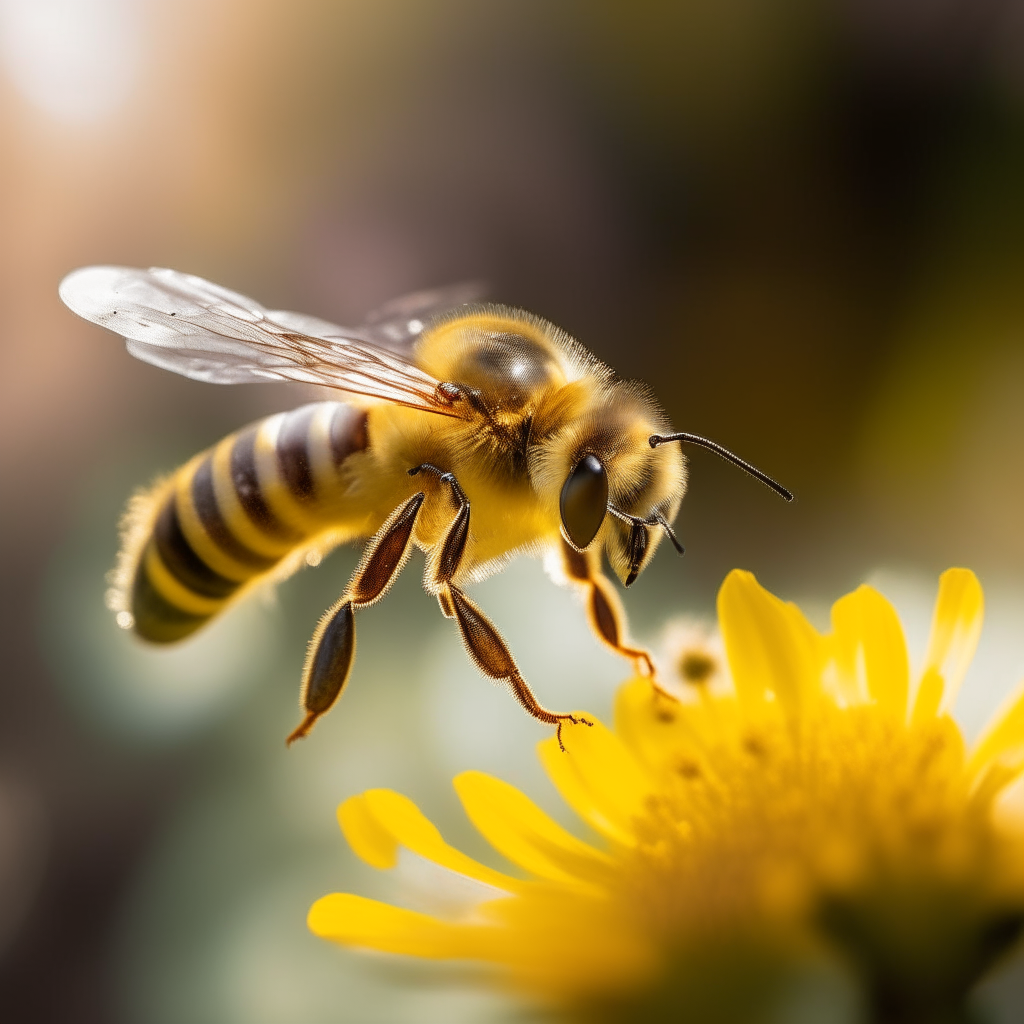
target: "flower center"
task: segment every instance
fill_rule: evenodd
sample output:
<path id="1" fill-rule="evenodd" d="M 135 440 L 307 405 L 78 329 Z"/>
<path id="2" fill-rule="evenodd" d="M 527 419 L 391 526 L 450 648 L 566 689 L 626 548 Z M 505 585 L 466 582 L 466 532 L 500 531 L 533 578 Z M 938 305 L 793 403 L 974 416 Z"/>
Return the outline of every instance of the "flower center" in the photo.
<path id="1" fill-rule="evenodd" d="M 734 701 L 717 700 L 692 711 L 708 717 L 701 728 L 688 730 L 702 741 L 666 745 L 657 789 L 637 827 L 639 844 L 625 860 L 618 884 L 640 927 L 670 946 L 738 928 L 778 936 L 780 923 L 792 933 L 820 935 L 826 908 L 855 906 L 868 917 L 859 931 L 882 936 L 894 923 L 894 898 L 912 890 L 927 912 L 914 912 L 923 934 L 950 931 L 944 921 L 953 906 L 970 907 L 979 927 L 1006 874 L 1000 863 L 1002 849 L 983 810 L 972 801 L 964 768 L 963 742 L 956 726 L 947 717 L 909 728 L 883 715 L 873 706 L 842 709 L 824 705 L 797 728 L 768 712 L 762 721 L 743 720 Z M 828 938 L 848 941 L 832 929 Z"/>
<path id="2" fill-rule="evenodd" d="M 698 651 L 687 651 L 680 658 L 678 664 L 678 670 L 684 681 L 693 685 L 703 685 L 716 670 L 718 666 L 716 660 L 708 654 Z"/>

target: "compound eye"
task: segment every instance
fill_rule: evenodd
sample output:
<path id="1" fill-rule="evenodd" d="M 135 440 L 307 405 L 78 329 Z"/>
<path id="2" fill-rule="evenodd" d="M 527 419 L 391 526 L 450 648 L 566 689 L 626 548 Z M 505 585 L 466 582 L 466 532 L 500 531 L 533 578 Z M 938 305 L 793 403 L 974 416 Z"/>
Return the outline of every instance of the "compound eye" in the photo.
<path id="1" fill-rule="evenodd" d="M 583 550 L 593 541 L 604 519 L 607 507 L 608 491 L 607 474 L 603 465 L 594 455 L 586 455 L 577 464 L 566 480 L 560 495 L 560 512 L 563 529 L 567 538 L 576 549 Z"/>

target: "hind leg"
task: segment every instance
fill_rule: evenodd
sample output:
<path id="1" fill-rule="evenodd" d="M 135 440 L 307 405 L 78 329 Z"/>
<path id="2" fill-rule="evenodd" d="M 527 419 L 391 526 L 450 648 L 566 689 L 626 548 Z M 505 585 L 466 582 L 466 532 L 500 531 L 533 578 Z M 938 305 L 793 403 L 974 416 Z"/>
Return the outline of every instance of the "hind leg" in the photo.
<path id="1" fill-rule="evenodd" d="M 322 618 L 313 636 L 303 671 L 302 704 L 305 714 L 302 723 L 286 738 L 288 744 L 307 735 L 318 718 L 332 707 L 348 680 L 355 655 L 355 632 L 354 609 L 372 604 L 384 595 L 408 559 L 414 526 L 425 495 L 420 491 L 392 513 L 370 544 L 342 597 Z"/>

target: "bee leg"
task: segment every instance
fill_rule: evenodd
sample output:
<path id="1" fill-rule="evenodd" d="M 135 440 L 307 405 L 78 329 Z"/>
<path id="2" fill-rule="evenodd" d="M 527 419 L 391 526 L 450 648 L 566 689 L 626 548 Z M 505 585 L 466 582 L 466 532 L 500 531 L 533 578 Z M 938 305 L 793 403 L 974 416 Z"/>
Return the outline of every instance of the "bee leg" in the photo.
<path id="1" fill-rule="evenodd" d="M 479 608 L 457 587 L 457 586 L 449 585 L 442 591 L 448 599 L 468 653 L 482 673 L 497 681 L 504 682 L 527 713 L 542 722 L 556 726 L 559 745 L 564 752 L 560 731 L 565 723 L 593 725 L 588 719 L 576 715 L 554 713 L 540 704 L 521 675 L 507 646 L 495 627 Z"/>
<path id="2" fill-rule="evenodd" d="M 311 641 L 303 672 L 302 703 L 306 717 L 287 739 L 288 744 L 307 735 L 314 724 L 336 701 L 349 677 L 355 654 L 355 632 L 354 609 L 372 604 L 384 595 L 404 565 L 410 553 L 413 529 L 425 495 L 420 491 L 392 513 L 368 546 L 342 597 L 321 619 Z"/>
<path id="3" fill-rule="evenodd" d="M 562 546 L 565 571 L 570 580 L 586 590 L 587 614 L 591 627 L 601 641 L 616 652 L 631 660 L 637 672 L 649 678 L 657 690 L 674 701 L 675 697 L 660 687 L 657 681 L 655 667 L 649 653 L 645 650 L 627 645 L 623 640 L 625 632 L 625 613 L 609 581 L 586 553 L 577 551 L 563 541 Z"/>
<path id="4" fill-rule="evenodd" d="M 481 672 L 491 678 L 505 683 L 527 713 L 547 724 L 556 725 L 559 747 L 564 750 L 560 733 L 565 722 L 592 725 L 590 721 L 578 716 L 551 712 L 540 704 L 521 675 L 510 651 L 495 627 L 484 614 L 453 582 L 459 570 L 469 535 L 470 503 L 454 475 L 427 464 L 409 472 L 413 475 L 425 469 L 437 473 L 441 482 L 450 484 L 457 507 L 457 513 L 428 569 L 428 588 L 436 591 L 442 612 L 447 617 L 456 619 L 467 651 Z"/>
<path id="5" fill-rule="evenodd" d="M 469 536 L 470 502 L 453 474 L 445 472 L 430 464 L 423 464 L 409 471 L 410 475 L 416 475 L 422 471 L 427 470 L 437 474 L 441 482 L 450 485 L 457 508 L 456 515 L 435 555 L 431 558 L 427 572 L 427 589 L 436 593 L 442 613 L 447 618 L 455 618 L 455 612 L 448 590 L 460 567 Z"/>

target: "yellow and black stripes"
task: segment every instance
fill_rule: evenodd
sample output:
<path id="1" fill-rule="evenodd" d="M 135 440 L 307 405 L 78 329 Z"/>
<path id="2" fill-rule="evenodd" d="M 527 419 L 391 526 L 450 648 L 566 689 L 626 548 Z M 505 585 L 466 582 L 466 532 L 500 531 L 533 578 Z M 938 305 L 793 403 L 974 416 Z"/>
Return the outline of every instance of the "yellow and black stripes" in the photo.
<path id="1" fill-rule="evenodd" d="M 169 642 L 187 636 L 220 611 L 245 584 L 271 571 L 285 556 L 343 515 L 344 491 L 340 470 L 348 456 L 367 447 L 365 414 L 340 403 L 327 402 L 305 406 L 285 414 L 273 415 L 231 436 L 178 470 L 169 484 L 156 489 L 150 512 L 153 524 L 136 557 L 130 581 L 130 605 L 136 631 L 150 642 Z"/>
<path id="2" fill-rule="evenodd" d="M 232 532 L 218 502 L 214 480 L 213 455 L 207 455 L 194 472 L 191 482 L 191 501 L 200 525 L 214 547 L 224 554 L 227 559 L 258 573 L 271 568 L 277 562 L 273 556 L 262 554 L 249 547 Z"/>

